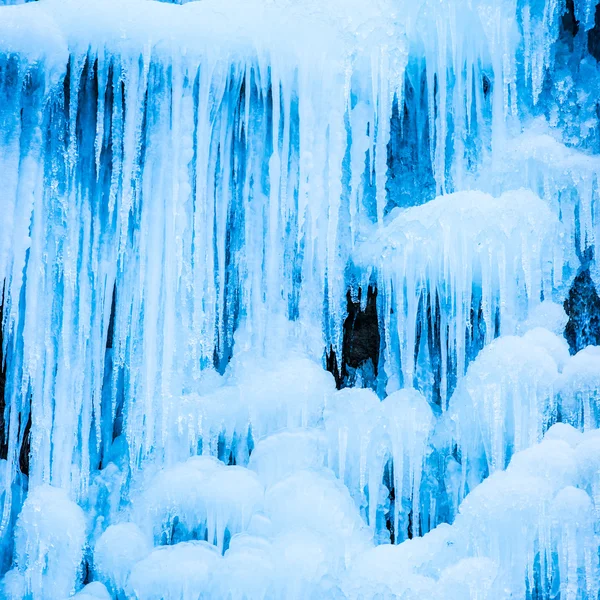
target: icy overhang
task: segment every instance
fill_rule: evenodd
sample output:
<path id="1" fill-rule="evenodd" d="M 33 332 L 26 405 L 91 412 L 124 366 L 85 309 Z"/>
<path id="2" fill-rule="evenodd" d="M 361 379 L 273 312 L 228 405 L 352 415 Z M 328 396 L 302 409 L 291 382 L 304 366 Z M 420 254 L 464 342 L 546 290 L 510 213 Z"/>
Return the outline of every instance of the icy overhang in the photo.
<path id="1" fill-rule="evenodd" d="M 386 0 L 371 2 L 334 0 L 329 2 L 280 0 L 267 2 L 263 0 L 206 0 L 177 5 L 148 0 L 137 0 L 92 2 L 85 0 L 43 0 L 30 4 L 0 8 L 0 52 L 20 55 L 32 62 L 43 60 L 65 63 L 67 48 L 72 52 L 101 52 L 134 58 L 150 52 L 172 58 L 202 57 L 208 54 L 229 61 L 250 56 L 281 61 L 292 58 L 296 65 L 306 64 L 336 66 L 343 74 L 349 60 L 354 60 L 360 55 L 370 59 L 387 50 L 402 58 L 404 52 L 402 28 L 393 3 Z"/>

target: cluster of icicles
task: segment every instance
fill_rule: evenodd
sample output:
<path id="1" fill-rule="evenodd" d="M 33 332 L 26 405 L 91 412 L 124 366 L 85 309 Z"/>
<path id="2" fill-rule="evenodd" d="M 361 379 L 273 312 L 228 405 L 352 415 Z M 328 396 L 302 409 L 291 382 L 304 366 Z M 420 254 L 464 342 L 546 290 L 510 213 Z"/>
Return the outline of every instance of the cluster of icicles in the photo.
<path id="1" fill-rule="evenodd" d="M 80 577 L 81 563 L 86 561 L 94 579 L 77 594 L 78 599 L 136 598 L 142 600 L 321 598 L 458 599 L 528 597 L 537 589 L 541 598 L 596 598 L 599 583 L 600 411 L 600 349 L 591 346 L 570 357 L 563 338 L 535 325 L 521 336 L 498 337 L 472 363 L 451 399 L 449 411 L 436 416 L 426 399 L 415 390 L 399 390 L 380 401 L 372 391 L 358 388 L 335 391 L 333 378 L 317 364 L 292 352 L 264 369 L 251 354 L 236 356 L 225 377 L 213 374 L 209 392 L 192 398 L 174 399 L 169 423 L 165 423 L 166 448 L 180 452 L 149 466 L 130 481 L 125 438 L 115 439 L 109 464 L 93 476 L 86 500 L 77 505 L 64 490 L 44 484 L 31 489 L 15 524 L 15 564 L 1 582 L 6 598 L 66 598 Z M 555 304 L 539 311 L 546 322 L 558 314 Z"/>
<path id="2" fill-rule="evenodd" d="M 3 283 L 3 343 L 7 460 L 2 463 L 1 590 L 11 600 L 113 599 L 440 598 L 596 598 L 598 591 L 598 447 L 600 355 L 591 347 L 570 358 L 562 333 L 566 319 L 559 305 L 582 252 L 597 240 L 600 160 L 560 144 L 545 124 L 535 123 L 522 134 L 520 103 L 536 104 L 558 29 L 559 3 L 433 2 L 275 2 L 205 0 L 180 6 L 130 0 L 124 3 L 44 0 L 34 5 L 0 8 L 0 213 L 0 279 Z M 321 367 L 325 349 L 340 355 L 348 284 L 364 288 L 376 282 L 382 342 L 379 391 L 335 388 L 333 377 Z M 437 198 L 406 210 L 392 207 L 386 192 L 391 115 L 411 82 L 428 114 L 414 114 L 419 123 L 418 151 L 430 154 Z M 20 473 L 19 458 L 29 436 L 29 476 Z M 590 6 L 576 4 L 581 23 L 591 27 Z M 481 340 L 467 342 L 476 317 Z M 485 74 L 492 93 L 478 84 Z"/>

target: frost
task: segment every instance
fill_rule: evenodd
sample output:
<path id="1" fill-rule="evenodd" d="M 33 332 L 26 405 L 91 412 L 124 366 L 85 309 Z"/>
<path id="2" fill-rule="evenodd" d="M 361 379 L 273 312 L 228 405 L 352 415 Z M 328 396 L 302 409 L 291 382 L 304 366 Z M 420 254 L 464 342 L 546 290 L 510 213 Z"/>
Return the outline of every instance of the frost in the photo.
<path id="1" fill-rule="evenodd" d="M 496 199 L 481 192 L 460 192 L 437 198 L 423 205 L 400 212 L 360 250 L 360 263 L 376 266 L 387 296 L 384 326 L 386 333 L 386 364 L 391 365 L 387 376 L 394 376 L 393 366 L 399 362 L 402 368 L 394 387 L 401 381 L 406 386 L 414 385 L 417 367 L 412 349 L 416 347 L 417 332 L 421 326 L 432 327 L 422 316 L 423 303 L 430 301 L 431 312 L 439 311 L 441 327 L 439 343 L 442 349 L 441 402 L 445 407 L 448 397 L 448 370 L 450 364 L 459 377 L 463 375 L 467 362 L 466 333 L 472 325 L 471 308 L 474 297 L 478 295 L 481 305 L 485 342 L 489 343 L 498 334 L 514 333 L 517 319 L 524 306 L 533 309 L 539 302 L 541 293 L 550 291 L 560 262 L 552 265 L 549 258 L 556 229 L 556 219 L 546 205 L 529 191 L 507 192 Z M 429 360 L 421 354 L 420 360 Z"/>
<path id="2" fill-rule="evenodd" d="M 83 556 L 83 552 L 86 539 L 86 526 L 84 514 L 80 507 L 69 499 L 65 491 L 45 484 L 30 490 L 16 525 L 15 534 L 15 561 L 18 569 L 23 573 L 26 591 L 34 597 L 50 600 L 61 597 L 68 597 L 73 590 Z"/>
<path id="3" fill-rule="evenodd" d="M 129 588 L 136 598 L 143 600 L 190 600 L 198 597 L 207 584 L 211 573 L 220 560 L 220 555 L 214 546 L 205 542 L 191 541 L 168 546 L 162 546 L 155 549 L 148 557 L 141 560 L 134 566 L 128 581 Z"/>
<path id="4" fill-rule="evenodd" d="M 131 570 L 134 565 L 149 554 L 151 549 L 150 541 L 134 523 L 122 523 L 109 526 L 102 534 L 96 543 L 94 550 L 94 568 L 97 578 L 104 583 L 114 593 L 119 593 L 124 590 Z"/>
<path id="5" fill-rule="evenodd" d="M 589 0 L 415 0 L 215 0 L 164 2 L 153 0 L 0 0 L 0 596 L 9 600 L 506 600 L 596 600 L 600 589 L 600 347 L 591 346 L 600 320 L 596 295 L 600 186 L 597 41 L 599 8 Z"/>
<path id="6" fill-rule="evenodd" d="M 571 358 L 565 367 L 561 377 L 559 391 L 562 412 L 566 421 L 577 427 L 588 429 L 596 429 L 600 424 L 600 398 L 598 394 L 599 384 L 600 348 L 593 346 L 588 346 Z"/>

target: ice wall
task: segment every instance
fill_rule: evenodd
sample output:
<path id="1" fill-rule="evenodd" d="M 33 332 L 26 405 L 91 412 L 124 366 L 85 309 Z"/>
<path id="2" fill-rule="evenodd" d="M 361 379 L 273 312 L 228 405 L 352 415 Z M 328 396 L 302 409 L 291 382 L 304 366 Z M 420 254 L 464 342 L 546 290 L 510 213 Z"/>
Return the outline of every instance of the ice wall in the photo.
<path id="1" fill-rule="evenodd" d="M 363 176 L 366 151 L 385 165 L 390 103 L 401 79 L 405 60 L 397 25 L 387 19 L 382 39 L 379 20 L 363 34 L 361 29 L 374 17 L 362 6 L 357 21 L 332 29 L 335 5 L 319 19 L 306 19 L 312 8 L 240 3 L 222 14 L 217 5 L 194 3 L 184 7 L 142 3 L 112 8 L 48 3 L 4 10 L 10 18 L 1 24 L 23 49 L 7 37 L 5 93 L 25 106 L 32 124 L 25 128 L 19 109 L 7 104 L 3 159 L 15 177 L 5 188 L 3 202 L 16 239 L 5 238 L 1 277 L 7 281 L 5 298 L 6 346 L 23 339 L 10 370 L 8 392 L 11 411 L 22 414 L 30 394 L 38 459 L 32 466 L 33 481 L 49 480 L 85 491 L 92 453 L 106 453 L 117 409 L 125 407 L 129 438 L 145 434 L 131 454 L 135 463 L 152 453 L 155 428 L 160 428 L 165 398 L 190 393 L 207 365 L 223 368 L 232 350 L 234 328 L 243 323 L 253 345 L 262 353 L 282 334 L 267 319 L 289 318 L 302 330 L 315 325 L 336 348 L 339 344 L 344 282 L 341 276 L 349 247 L 346 233 L 363 214 L 358 190 L 351 199 L 343 195 L 350 117 L 363 138 L 357 177 Z M 30 50 L 17 32 L 31 21 L 43 28 L 48 20 L 57 31 L 54 48 Z M 20 295 L 55 298 L 41 310 L 20 310 L 35 303 Z M 385 179 L 379 179 L 375 214 L 381 218 L 385 199 Z M 53 431 L 59 433 L 62 459 L 51 460 Z M 323 345 L 305 336 L 308 350 L 320 358 Z M 43 339 L 58 327 L 62 331 L 47 348 Z M 35 214 L 27 240 L 18 234 Z M 54 398 L 63 398 L 69 408 L 54 410 Z M 24 287 L 28 272 L 36 271 L 36 282 Z M 114 26 L 113 14 L 120 14 L 120 27 Z M 268 39 L 261 33 L 270 22 Z"/>
<path id="2" fill-rule="evenodd" d="M 599 280 L 593 256 L 599 233 L 598 67 L 589 47 L 600 22 L 593 1 L 524 1 L 204 0 L 176 5 L 148 0 L 44 0 L 0 9 L 0 280 L 2 284 L 2 424 L 0 439 L 0 586 L 5 598 L 205 598 L 500 598 L 598 597 L 598 489 L 595 452 L 600 415 L 597 347 L 590 346 L 569 357 L 562 305 L 578 271 Z M 336 391 L 331 371 L 341 373 L 347 301 L 365 304 L 369 286 L 376 291 L 380 347 L 376 362 L 353 378 L 356 387 Z"/>

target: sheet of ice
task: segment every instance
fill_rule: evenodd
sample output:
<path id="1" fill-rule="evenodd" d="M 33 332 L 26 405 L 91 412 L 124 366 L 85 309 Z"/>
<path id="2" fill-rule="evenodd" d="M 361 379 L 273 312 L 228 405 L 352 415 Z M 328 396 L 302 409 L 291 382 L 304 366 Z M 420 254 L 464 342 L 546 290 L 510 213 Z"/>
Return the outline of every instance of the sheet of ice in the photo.
<path id="1" fill-rule="evenodd" d="M 232 458 L 236 464 L 247 465 L 252 444 L 283 428 L 300 428 L 313 427 L 320 422 L 326 399 L 335 389 L 334 379 L 319 363 L 302 355 L 280 356 L 267 361 L 258 360 L 255 350 L 236 354 L 223 377 L 212 374 L 205 383 L 203 393 L 170 398 L 163 407 L 167 432 L 157 431 L 156 445 L 164 449 L 164 461 L 170 463 L 196 453 L 218 457 L 227 462 Z"/>
<path id="2" fill-rule="evenodd" d="M 559 303 L 582 254 L 598 240 L 598 155 L 544 124 L 526 125 L 531 114 L 553 114 L 553 55 L 564 61 L 563 5 L 558 1 L 204 0 L 182 6 L 146 0 L 42 0 L 24 6 L 0 8 L 0 284 L 2 288 L 2 370 L 6 372 L 1 446 L 0 595 L 11 600 L 97 599 L 379 599 L 499 600 L 539 596 L 597 597 L 600 506 L 597 348 L 588 347 L 572 358 L 561 335 L 566 317 Z M 376 393 L 365 389 L 335 390 L 334 378 L 323 369 L 324 355 L 333 352 L 340 368 L 349 347 L 343 343 L 346 291 L 376 283 L 381 352 Z M 390 184 L 397 158 L 409 168 L 421 162 L 433 183 L 419 181 L 422 205 L 402 210 Z M 596 12 L 589 0 L 576 0 L 573 9 L 582 31 L 572 44 L 581 53 Z M 394 157 L 394 148 L 411 130 L 415 138 Z"/>
<path id="3" fill-rule="evenodd" d="M 344 570 L 344 557 L 339 555 L 343 549 L 336 540 L 305 528 L 291 529 L 286 532 L 276 535 L 272 539 L 244 534 L 232 538 L 231 544 L 213 577 L 210 594 L 214 598 L 227 597 L 238 599 L 289 598 L 293 600 L 300 600 L 304 598 L 326 598 L 339 596 L 338 573 Z"/>
<path id="4" fill-rule="evenodd" d="M 415 390 L 402 390 L 392 393 L 382 403 L 371 390 L 347 388 L 338 392 L 331 397 L 324 414 L 325 428 L 328 444 L 328 464 L 348 488 L 361 512 L 373 530 L 382 533 L 385 528 L 384 513 L 391 509 L 387 506 L 392 488 L 395 501 L 392 510 L 393 516 L 391 520 L 395 539 L 397 543 L 407 538 L 409 527 L 413 536 L 421 532 L 421 481 L 430 439 L 434 425 L 433 413 L 425 398 Z M 425 531 L 429 529 L 427 513 L 423 516 Z M 384 478 L 389 472 L 389 482 Z"/>
<path id="5" fill-rule="evenodd" d="M 589 556 L 590 540 L 594 535 L 594 526 L 588 515 L 591 504 L 585 491 L 572 487 L 577 483 L 578 467 L 576 453 L 563 441 L 543 441 L 542 443 L 515 455 L 507 471 L 494 473 L 464 500 L 454 526 L 460 529 L 475 555 L 490 557 L 499 567 L 498 575 L 504 589 L 518 596 L 525 596 L 535 577 L 543 589 L 550 590 L 552 581 L 560 581 L 562 586 L 573 585 L 573 561 L 578 561 L 577 557 Z M 548 517 L 562 502 L 572 503 L 568 513 L 582 526 L 577 540 L 561 530 L 562 525 L 570 532 L 569 519 L 562 519 L 558 529 L 552 529 Z M 597 556 L 588 560 L 587 566 L 574 577 L 580 577 L 581 589 L 596 585 Z M 557 565 L 552 559 L 553 551 L 562 557 Z M 538 571 L 534 576 L 534 562 L 539 560 Z"/>
<path id="6" fill-rule="evenodd" d="M 212 591 L 216 597 L 225 597 L 229 594 L 232 600 L 257 600 L 268 597 L 275 582 L 285 580 L 285 578 L 279 577 L 276 568 L 276 558 L 273 554 L 272 545 L 270 541 L 263 537 L 246 534 L 240 534 L 232 538 L 230 545 L 221 562 L 219 571 L 214 580 Z"/>
<path id="7" fill-rule="evenodd" d="M 256 472 L 262 484 L 267 488 L 280 481 L 295 471 L 325 467 L 326 459 L 326 437 L 321 429 L 293 429 L 282 431 L 265 438 L 256 444 L 249 461 L 248 468 Z"/>
<path id="8" fill-rule="evenodd" d="M 561 597 L 574 599 L 583 592 L 587 593 L 588 597 L 598 597 L 598 541 L 595 535 L 595 518 L 591 500 L 586 491 L 569 486 L 561 490 L 554 499 L 552 509 L 552 527 L 556 530 L 552 533 L 556 544 L 559 563 Z"/>
<path id="9" fill-rule="evenodd" d="M 346 594 L 353 598 L 362 594 L 369 598 L 385 590 L 389 593 L 407 594 L 409 598 L 413 587 L 415 592 L 422 592 L 434 597 L 435 582 L 438 580 L 445 565 L 452 565 L 460 558 L 453 528 L 447 525 L 442 525 L 423 536 L 406 541 L 398 545 L 383 544 L 366 550 L 353 561 L 344 578 L 343 587 Z"/>
<path id="10" fill-rule="evenodd" d="M 38 451 L 32 461 L 32 481 L 74 486 L 79 495 L 86 492 L 93 455 L 106 453 L 122 392 L 132 462 L 141 463 L 155 451 L 166 410 L 176 397 L 192 394 L 201 372 L 217 355 L 221 368 L 230 354 L 234 329 L 244 321 L 259 353 L 281 340 L 274 323 L 286 318 L 316 326 L 340 358 L 345 283 L 341 275 L 353 246 L 368 234 L 365 222 L 382 226 L 386 207 L 387 150 L 394 99 L 401 105 L 409 48 L 425 74 L 431 149 L 438 192 L 462 187 L 465 149 L 477 136 L 482 153 L 504 140 L 507 119 L 516 117 L 519 93 L 516 80 L 520 26 L 526 22 L 514 3 L 417 2 L 400 8 L 390 1 L 314 2 L 213 0 L 176 5 L 138 0 L 97 2 L 46 0 L 23 7 L 3 7 L 0 41 L 3 59 L 15 52 L 44 71 L 61 71 L 41 87 L 27 88 L 28 73 L 2 79 L 8 101 L 3 111 L 6 184 L 1 199 L 10 232 L 1 253 L 0 278 L 6 283 L 6 325 L 10 361 L 9 410 L 15 420 L 26 408 L 29 382 L 33 391 L 33 434 Z M 547 69 L 558 16 L 553 2 L 546 10 L 530 9 L 526 64 Z M 400 341 L 405 380 L 413 373 L 405 347 L 412 341 L 412 323 Z M 524 268 L 524 284 L 530 301 L 537 301 L 537 264 L 531 279 Z M 451 334 L 458 371 L 463 371 L 462 332 Z M 459 288 L 453 298 L 460 329 L 468 312 Z M 33 45 L 17 33 L 25 28 L 43 30 L 42 43 Z M 495 80 L 490 101 L 477 82 Z M 54 436 L 61 449 L 51 469 L 50 459 Z M 52 309 L 38 310 L 38 298 L 52 298 Z M 20 109 L 25 108 L 25 135 L 21 136 Z M 16 439 L 11 445 L 11 466 L 16 462 Z M 107 341 L 114 303 L 112 339 Z M 521 203 L 542 216 L 531 201 Z M 47 113 L 51 127 L 40 127 Z M 509 293 L 497 306 L 512 302 Z M 95 434 L 79 436 L 79 427 Z M 23 345 L 14 343 L 22 329 Z"/>
<path id="11" fill-rule="evenodd" d="M 52 17 L 43 13 L 39 8 L 34 5 L 17 7 L 3 7 L 0 28 L 0 47 L 3 54 L 16 57 L 23 63 L 22 67 L 30 68 L 42 62 L 48 78 L 49 85 L 58 83 L 60 71 L 64 68 L 69 58 L 69 50 L 64 35 L 64 30 L 60 29 Z"/>
<path id="12" fill-rule="evenodd" d="M 395 539 L 397 543 L 409 537 L 409 523 L 408 514 L 401 515 L 405 510 L 403 505 L 405 499 L 409 502 L 411 527 L 410 536 L 417 536 L 423 531 L 429 531 L 427 510 L 422 516 L 421 496 L 421 483 L 425 468 L 425 460 L 434 425 L 434 415 L 425 398 L 415 390 L 400 390 L 389 395 L 382 403 L 386 431 L 389 442 L 388 452 L 392 462 L 395 498 L 393 521 L 394 525 Z M 403 527 L 399 526 L 402 515 Z M 420 525 L 423 516 L 424 528 Z"/>
<path id="13" fill-rule="evenodd" d="M 582 433 L 569 424 L 559 422 L 552 425 L 544 435 L 544 440 L 560 440 L 564 441 L 574 449 L 582 440 Z"/>
<path id="14" fill-rule="evenodd" d="M 467 496 L 453 525 L 442 525 L 420 538 L 408 540 L 397 546 L 383 545 L 369 549 L 357 557 L 345 576 L 343 588 L 349 598 L 374 597 L 377 592 L 409 597 L 420 592 L 431 598 L 481 598 L 526 597 L 534 581 L 549 593 L 553 587 L 567 597 L 575 591 L 596 594 L 598 560 L 597 551 L 598 547 L 590 497 L 580 486 L 579 474 L 591 455 L 579 457 L 577 449 L 596 437 L 590 433 L 585 435 L 576 448 L 571 448 L 565 441 L 551 438 L 567 436 L 566 426 L 555 426 L 549 430 L 547 439 L 515 455 L 506 471 L 497 471 Z M 569 512 L 569 518 L 563 518 L 565 511 Z"/>
<path id="15" fill-rule="evenodd" d="M 544 328 L 559 336 L 563 335 L 568 321 L 568 317 L 562 305 L 550 300 L 545 300 L 530 311 L 527 320 L 519 325 L 519 332 L 524 333 L 532 329 Z"/>
<path id="16" fill-rule="evenodd" d="M 592 432 L 583 435 L 581 443 L 575 449 L 576 454 L 579 464 L 580 474 L 581 478 L 580 483 L 580 487 L 586 490 L 592 499 L 595 516 L 595 524 L 596 534 L 600 533 L 598 525 L 600 522 L 600 460 L 599 462 L 600 439 L 597 435 L 591 436 Z M 593 430 L 597 433 L 598 430 Z"/>
<path id="17" fill-rule="evenodd" d="M 13 568 L 6 573 L 0 583 L 0 589 L 4 597 L 8 600 L 22 600 L 27 594 L 27 584 L 25 580 L 25 576 L 16 568 Z"/>
<path id="18" fill-rule="evenodd" d="M 350 491 L 357 505 L 368 517 L 370 525 L 374 527 L 377 507 L 379 503 L 379 492 L 386 459 L 383 432 L 384 424 L 380 400 L 374 392 L 368 389 L 347 388 L 336 392 L 328 402 L 324 416 L 328 445 L 328 464 Z M 370 497 L 374 493 L 374 500 Z"/>
<path id="19" fill-rule="evenodd" d="M 401 23 L 390 3 L 347 3 L 284 2 L 195 2 L 181 6 L 133 0 L 123 3 L 46 0 L 26 8 L 3 9 L 11 19 L 0 22 L 2 60 L 13 50 L 41 62 L 39 47 L 13 47 L 14 31 L 43 26 L 68 49 L 69 56 L 41 47 L 64 65 L 57 89 L 35 88 L 25 121 L 29 127 L 21 145 L 19 91 L 27 88 L 26 72 L 2 79 L 3 93 L 15 99 L 4 108 L 8 180 L 1 198 L 16 235 L 2 251 L 1 279 L 7 281 L 6 330 L 15 335 L 23 329 L 23 344 L 16 350 L 9 402 L 15 420 L 27 404 L 26 382 L 33 381 L 33 436 L 39 451 L 32 459 L 32 481 L 71 485 L 82 495 L 88 489 L 91 454 L 106 453 L 122 392 L 132 464 L 152 457 L 171 400 L 192 393 L 202 370 L 216 357 L 223 367 L 229 357 L 235 328 L 243 319 L 259 353 L 282 339 L 274 324 L 288 318 L 323 330 L 329 343 L 340 348 L 344 282 L 325 273 L 343 269 L 348 251 L 337 231 L 350 226 L 342 205 L 342 167 L 350 140 L 345 118 L 357 105 L 356 130 L 367 134 L 366 150 L 384 175 L 392 97 L 402 82 L 406 56 Z M 383 215 L 385 180 L 377 178 L 377 215 Z M 54 332 L 57 317 L 63 325 L 51 352 L 43 341 Z M 35 310 L 36 298 L 53 298 L 54 310 Z M 28 310 L 19 309 L 23 281 L 29 281 L 24 300 Z M 62 446 L 51 468 L 49 459 L 54 444 Z M 52 127 L 40 128 L 47 106 Z M 46 242 L 57 239 L 47 264 Z M 364 159 L 356 164 L 358 179 L 364 173 Z M 60 86 L 69 91 L 70 102 L 64 104 Z M 66 151 L 61 150 L 61 130 L 65 130 Z"/>
<path id="20" fill-rule="evenodd" d="M 526 186 L 540 196 L 560 219 L 564 227 L 564 232 L 561 245 L 565 254 L 565 261 L 575 269 L 579 266 L 577 254 L 596 243 L 599 223 L 595 208 L 599 199 L 600 185 L 600 157 L 577 148 L 565 145 L 560 138 L 560 131 L 549 127 L 545 120 L 537 120 L 530 124 L 523 133 L 508 141 L 504 149 L 504 159 L 496 164 L 500 171 L 496 178 L 490 178 L 483 183 L 486 188 L 493 182 L 492 189 L 504 189 L 508 186 Z"/>
<path id="21" fill-rule="evenodd" d="M 562 331 L 554 332 L 544 327 L 540 326 L 529 330 L 521 336 L 523 340 L 545 350 L 554 360 L 560 373 L 570 359 L 569 349 L 568 344 L 562 334 Z M 552 327 L 552 320 L 548 324 Z"/>
<path id="22" fill-rule="evenodd" d="M 294 528 L 311 530 L 328 539 L 335 539 L 339 545 L 341 555 L 350 556 L 370 541 L 371 535 L 352 500 L 346 487 L 327 470 L 317 471 L 302 470 L 290 475 L 267 490 L 265 494 L 265 512 L 271 520 L 274 532 L 285 532 Z"/>
<path id="23" fill-rule="evenodd" d="M 214 457 L 197 456 L 171 467 L 159 471 L 133 501 L 133 520 L 157 543 L 173 543 L 182 539 L 207 539 L 222 551 L 229 536 L 247 529 L 253 513 L 261 508 L 263 503 L 264 489 L 255 473 L 240 466 L 226 466 Z"/>
<path id="24" fill-rule="evenodd" d="M 479 558 L 473 557 L 460 560 L 457 564 L 447 568 L 442 572 L 437 589 L 439 597 L 466 598 L 474 599 L 492 597 L 499 593 L 500 587 L 497 576 L 497 566 L 493 561 L 487 558 Z"/>
<path id="25" fill-rule="evenodd" d="M 112 600 L 112 597 L 105 586 L 99 582 L 93 582 L 88 584 L 72 597 L 75 600 Z"/>

